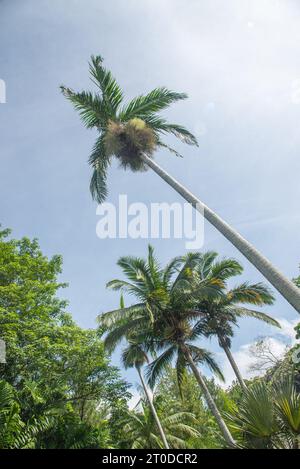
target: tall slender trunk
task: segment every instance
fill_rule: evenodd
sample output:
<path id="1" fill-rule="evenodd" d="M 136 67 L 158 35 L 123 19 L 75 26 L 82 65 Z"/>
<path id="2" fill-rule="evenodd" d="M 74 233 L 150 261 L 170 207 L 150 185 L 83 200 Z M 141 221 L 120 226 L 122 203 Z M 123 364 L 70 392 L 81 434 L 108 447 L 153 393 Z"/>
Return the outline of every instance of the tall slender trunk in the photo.
<path id="1" fill-rule="evenodd" d="M 229 446 L 233 448 L 236 447 L 235 442 L 220 413 L 214 401 L 206 384 L 193 359 L 187 346 L 183 345 L 182 350 L 187 360 L 202 391 L 205 397 L 206 402 L 209 408 L 216 420 L 220 430 L 225 440 Z"/>
<path id="2" fill-rule="evenodd" d="M 244 381 L 237 364 L 235 361 L 230 349 L 221 335 L 218 335 L 219 342 L 225 353 L 235 374 L 237 379 L 240 384 L 241 388 L 245 391 L 247 391 L 247 387 Z"/>
<path id="3" fill-rule="evenodd" d="M 146 155 L 141 155 L 142 160 L 162 178 L 166 182 L 172 187 L 188 202 L 192 205 L 215 227 L 248 259 L 300 314 L 300 289 L 298 288 L 271 264 L 269 260 L 266 258 L 234 229 L 203 203 L 163 169 L 154 161 Z"/>
<path id="4" fill-rule="evenodd" d="M 155 408 L 153 404 L 153 401 L 146 384 L 140 368 L 138 367 L 137 366 L 137 371 L 138 373 L 149 404 L 152 413 L 158 428 L 161 437 L 165 448 L 169 450 L 169 446 L 163 429 L 158 416 Z"/>

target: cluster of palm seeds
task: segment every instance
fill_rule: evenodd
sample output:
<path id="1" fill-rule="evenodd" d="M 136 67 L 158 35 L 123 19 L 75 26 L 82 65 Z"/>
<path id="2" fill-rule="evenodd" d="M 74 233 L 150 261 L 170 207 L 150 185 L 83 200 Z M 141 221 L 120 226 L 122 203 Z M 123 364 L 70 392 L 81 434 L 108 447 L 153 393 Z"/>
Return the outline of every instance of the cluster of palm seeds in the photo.
<path id="1" fill-rule="evenodd" d="M 147 169 L 140 157 L 141 153 L 144 153 L 151 157 L 156 147 L 157 143 L 157 139 L 152 129 L 148 127 L 144 121 L 138 118 L 134 118 L 125 123 L 110 121 L 104 139 L 105 148 L 107 155 L 115 155 L 120 161 L 121 166 L 125 168 L 129 168 L 134 171 L 139 171 Z"/>

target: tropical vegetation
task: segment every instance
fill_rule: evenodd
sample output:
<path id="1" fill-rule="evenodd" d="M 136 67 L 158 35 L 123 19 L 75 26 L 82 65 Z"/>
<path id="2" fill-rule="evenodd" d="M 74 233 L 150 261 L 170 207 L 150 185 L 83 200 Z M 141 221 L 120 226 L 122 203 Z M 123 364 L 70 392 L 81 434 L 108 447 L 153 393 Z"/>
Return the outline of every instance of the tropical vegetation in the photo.
<path id="1" fill-rule="evenodd" d="M 45 257 L 36 240 L 11 238 L 10 230 L 1 230 L 0 237 L 0 336 L 6 345 L 6 358 L 0 362 L 0 449 L 91 448 L 236 448 L 297 449 L 299 445 L 300 419 L 300 361 L 295 360 L 297 344 L 263 374 L 252 379 L 238 379 L 229 387 L 224 385 L 221 367 L 207 346 L 207 338 L 217 337 L 227 358 L 234 357 L 229 348 L 240 317 L 246 316 L 263 321 L 276 328 L 280 325 L 267 313 L 246 306 L 269 307 L 274 301 L 272 293 L 265 285 L 243 282 L 234 287 L 229 286 L 230 279 L 242 273 L 242 266 L 235 259 L 221 258 L 214 252 L 192 253 L 174 258 L 162 268 L 155 257 L 153 248 L 149 246 L 147 259 L 125 256 L 118 261 L 125 278 L 109 281 L 108 287 L 122 294 L 119 307 L 100 316 L 98 328 L 86 330 L 78 326 L 67 311 L 68 305 L 58 292 L 67 285 L 58 280 L 62 267 L 61 256 Z M 139 401 L 132 407 L 130 384 L 121 378 L 120 370 L 111 364 L 109 356 L 116 348 L 121 351 L 121 362 L 124 369 L 135 368 L 141 383 Z M 230 355 L 220 340 L 219 334 L 225 339 Z M 129 298 L 134 298 L 138 301 L 125 306 Z M 299 339 L 299 324 L 296 330 Z"/>

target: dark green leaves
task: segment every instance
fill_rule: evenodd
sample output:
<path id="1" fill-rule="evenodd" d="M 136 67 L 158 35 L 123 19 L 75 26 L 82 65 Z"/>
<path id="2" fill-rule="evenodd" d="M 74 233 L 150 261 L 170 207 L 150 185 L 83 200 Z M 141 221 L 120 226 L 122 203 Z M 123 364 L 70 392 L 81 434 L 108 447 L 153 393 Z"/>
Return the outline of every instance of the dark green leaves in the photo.
<path id="1" fill-rule="evenodd" d="M 90 183 L 90 191 L 94 200 L 95 200 L 99 203 L 101 203 L 106 199 L 108 191 L 106 182 L 107 178 L 107 171 L 110 164 L 110 158 L 106 155 L 104 146 L 103 135 L 100 135 L 96 141 L 92 152 L 90 156 L 89 161 L 92 167 L 93 167 L 93 171 Z"/>
<path id="2" fill-rule="evenodd" d="M 179 100 L 186 99 L 187 95 L 183 93 L 178 93 L 171 91 L 166 88 L 162 87 L 163 88 L 156 88 L 146 95 L 141 95 L 135 98 L 120 111 L 119 118 L 122 121 L 127 121 L 134 118 L 138 118 L 143 119 L 150 115 L 158 112 L 168 107 L 173 103 Z"/>
<path id="3" fill-rule="evenodd" d="M 63 86 L 61 86 L 61 90 L 64 96 L 73 104 L 74 108 L 78 111 L 85 126 L 88 128 L 98 127 L 102 129 L 106 127 L 108 120 L 110 116 L 103 102 L 99 96 L 94 94 L 90 92 L 85 92 L 77 93 L 70 89 Z"/>
<path id="4" fill-rule="evenodd" d="M 90 66 L 90 73 L 92 77 L 92 81 L 99 87 L 102 94 L 103 100 L 111 112 L 111 116 L 116 115 L 116 112 L 123 99 L 123 95 L 122 91 L 120 87 L 112 75 L 112 73 L 103 66 L 103 60 L 101 56 L 92 56 Z"/>

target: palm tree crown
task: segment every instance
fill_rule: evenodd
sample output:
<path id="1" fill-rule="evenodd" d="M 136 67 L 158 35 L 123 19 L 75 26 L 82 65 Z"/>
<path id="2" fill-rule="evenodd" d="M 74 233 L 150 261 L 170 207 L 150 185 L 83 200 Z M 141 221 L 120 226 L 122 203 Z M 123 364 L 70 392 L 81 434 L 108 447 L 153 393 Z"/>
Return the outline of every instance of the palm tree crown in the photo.
<path id="1" fill-rule="evenodd" d="M 212 297 L 201 298 L 197 305 L 200 317 L 198 326 L 207 337 L 214 335 L 225 340 L 226 344 L 230 347 L 233 334 L 233 327 L 238 325 L 239 318 L 244 317 L 253 317 L 276 327 L 280 327 L 279 323 L 273 318 L 262 312 L 244 307 L 245 304 L 257 306 L 272 305 L 274 301 L 274 297 L 268 287 L 261 283 L 252 284 L 244 282 L 232 288 L 228 288 L 228 282 L 231 278 L 241 274 L 244 268 L 234 259 L 227 258 L 219 260 L 217 252 L 207 252 L 200 256 L 195 271 L 200 281 L 208 280 L 219 285 L 219 291 Z"/>
<path id="2" fill-rule="evenodd" d="M 181 347 L 182 342 L 188 346 L 196 362 L 203 362 L 222 379 L 222 374 L 211 353 L 193 343 L 202 333 L 197 326 L 198 311 L 194 308 L 202 295 L 208 296 L 215 295 L 219 288 L 217 284 L 208 279 L 194 283 L 192 273 L 199 259 L 200 254 L 194 253 L 174 258 L 165 268 L 161 268 L 155 258 L 153 248 L 149 245 L 147 261 L 133 257 L 123 257 L 117 262 L 129 280 L 113 280 L 108 283 L 108 287 L 126 292 L 136 297 L 140 302 L 129 307 L 120 309 L 103 314 L 99 318 L 100 325 L 106 330 L 105 344 L 108 349 L 113 350 L 120 341 L 125 337 L 129 340 L 134 337 L 135 343 L 144 345 L 150 352 L 157 351 L 162 352 L 160 356 L 151 363 L 148 368 L 148 376 L 150 384 L 154 386 L 156 380 L 163 372 L 166 366 L 176 357 L 179 385 L 187 365 Z M 126 350 L 125 355 L 136 353 L 136 344 L 134 350 L 131 346 Z"/>
<path id="3" fill-rule="evenodd" d="M 109 70 L 103 66 L 103 57 L 93 55 L 89 66 L 91 78 L 97 89 L 96 93 L 84 91 L 76 92 L 69 88 L 61 86 L 62 93 L 74 106 L 79 113 L 83 122 L 87 128 L 96 128 L 100 134 L 96 141 L 89 160 L 93 170 L 90 187 L 93 198 L 100 203 L 107 197 L 107 188 L 106 184 L 107 172 L 112 157 L 116 156 L 124 168 L 128 167 L 134 171 L 147 170 L 146 166 L 140 157 L 142 153 L 152 156 L 156 148 L 163 147 L 180 156 L 179 153 L 161 140 L 162 136 L 166 134 L 172 134 L 186 143 L 192 145 L 197 145 L 197 140 L 190 132 L 181 125 L 169 123 L 157 113 L 169 107 L 173 103 L 187 98 L 186 94 L 171 91 L 164 87 L 156 88 L 147 94 L 136 97 L 127 104 L 123 104 L 124 97 L 121 89 Z"/>

